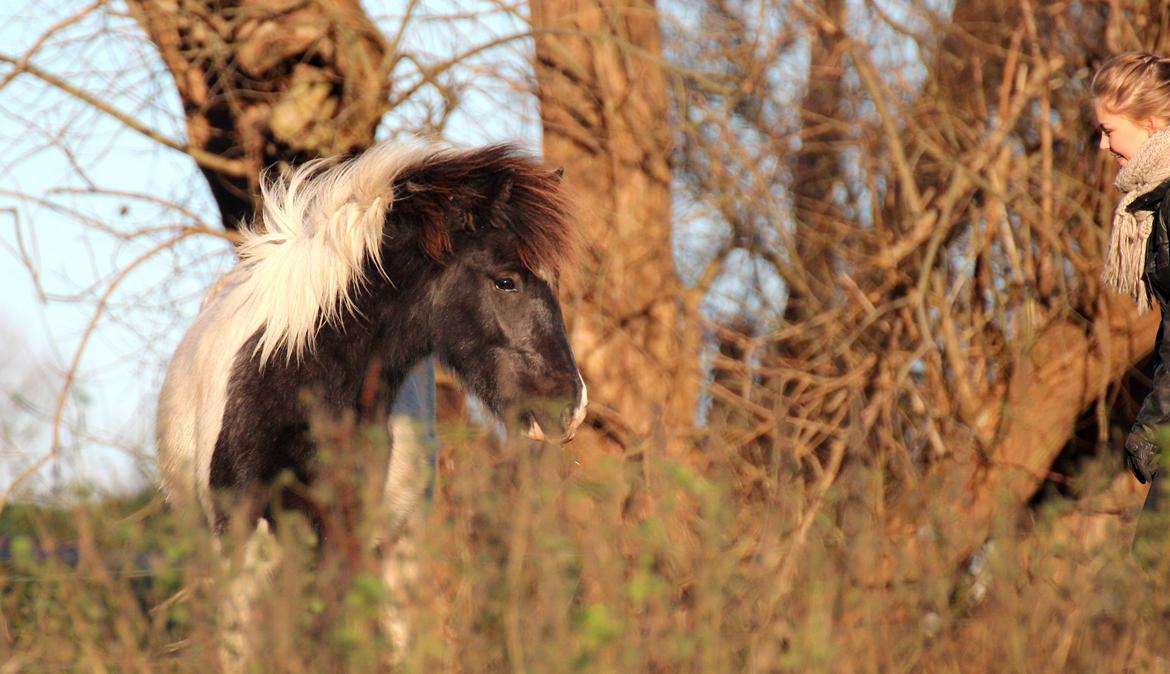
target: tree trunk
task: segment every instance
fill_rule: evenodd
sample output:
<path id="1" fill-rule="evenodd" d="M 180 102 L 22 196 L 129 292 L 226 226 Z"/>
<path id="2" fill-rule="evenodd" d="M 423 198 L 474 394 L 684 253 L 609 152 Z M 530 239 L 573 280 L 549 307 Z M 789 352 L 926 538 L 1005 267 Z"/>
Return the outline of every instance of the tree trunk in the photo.
<path id="1" fill-rule="evenodd" d="M 246 168 L 240 176 L 201 165 L 220 210 L 225 228 L 233 229 L 254 214 L 261 171 L 273 165 L 302 163 L 311 158 L 359 151 L 373 144 L 375 130 L 384 113 L 389 92 L 388 65 L 391 55 L 379 29 L 370 21 L 357 0 L 320 0 L 308 3 L 273 0 L 128 0 L 129 8 L 159 50 L 174 79 L 183 104 L 190 146 L 220 156 L 241 161 Z"/>
<path id="2" fill-rule="evenodd" d="M 661 62 L 661 37 L 654 0 L 531 0 L 531 12 L 536 41 L 536 70 L 546 160 L 565 166 L 565 183 L 580 201 L 579 222 L 583 243 L 579 268 L 561 289 L 572 339 L 591 396 L 591 426 L 625 446 L 659 428 L 675 429 L 693 426 L 698 387 L 697 301 L 687 302 L 673 263 L 671 244 L 672 137 L 666 74 Z"/>

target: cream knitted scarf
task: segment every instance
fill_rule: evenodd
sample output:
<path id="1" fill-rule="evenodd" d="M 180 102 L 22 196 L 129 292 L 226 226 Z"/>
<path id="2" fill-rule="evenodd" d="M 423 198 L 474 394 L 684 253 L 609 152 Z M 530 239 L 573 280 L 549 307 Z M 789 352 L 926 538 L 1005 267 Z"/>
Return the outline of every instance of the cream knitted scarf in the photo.
<path id="1" fill-rule="evenodd" d="M 1154 189 L 1170 177 L 1170 127 L 1154 134 L 1144 142 L 1137 152 L 1117 174 L 1113 185 L 1125 194 L 1115 211 L 1109 245 L 1101 278 L 1108 289 L 1132 297 L 1137 304 L 1139 315 L 1153 305 L 1143 280 L 1148 237 L 1152 231 L 1154 214 L 1148 210 L 1131 213 L 1127 209 L 1134 200 Z"/>

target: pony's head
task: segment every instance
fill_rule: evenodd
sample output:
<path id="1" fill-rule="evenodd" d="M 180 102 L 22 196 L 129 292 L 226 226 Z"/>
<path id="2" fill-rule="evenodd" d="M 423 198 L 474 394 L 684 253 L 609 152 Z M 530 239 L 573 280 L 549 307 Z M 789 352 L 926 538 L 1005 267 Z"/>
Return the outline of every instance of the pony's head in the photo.
<path id="1" fill-rule="evenodd" d="M 240 279 L 225 294 L 230 305 L 221 315 L 234 315 L 240 335 L 256 334 L 255 353 L 262 368 L 273 359 L 289 367 L 314 350 L 325 326 L 343 335 L 351 318 L 379 336 L 386 352 L 376 356 L 388 369 L 403 371 L 424 354 L 434 351 L 491 410 L 506 421 L 521 420 L 536 433 L 570 439 L 584 417 L 587 393 L 570 349 L 555 288 L 572 239 L 559 173 L 508 145 L 461 151 L 424 146 L 383 143 L 349 160 L 313 162 L 264 185 L 263 226 L 243 230 Z M 355 348 L 353 366 L 364 372 L 370 355 Z"/>
<path id="2" fill-rule="evenodd" d="M 551 171 L 507 145 L 466 152 L 440 154 L 403 170 L 395 179 L 395 195 L 388 222 L 388 241 L 407 231 L 429 268 L 421 305 L 433 350 L 496 415 L 508 422 L 518 422 L 535 437 L 570 441 L 584 417 L 588 394 L 573 357 L 556 292 L 560 271 L 572 245 L 566 205 L 560 191 L 560 171 Z"/>

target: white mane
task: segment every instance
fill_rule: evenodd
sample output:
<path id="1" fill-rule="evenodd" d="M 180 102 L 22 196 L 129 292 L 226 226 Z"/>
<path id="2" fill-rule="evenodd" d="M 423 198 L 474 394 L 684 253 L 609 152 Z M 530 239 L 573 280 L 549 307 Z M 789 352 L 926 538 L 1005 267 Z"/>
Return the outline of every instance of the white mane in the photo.
<path id="1" fill-rule="evenodd" d="M 232 284 L 218 300 L 228 302 L 229 314 L 247 322 L 245 334 L 250 335 L 263 328 L 256 348 L 262 366 L 283 345 L 287 361 L 302 357 L 320 326 L 354 310 L 351 292 L 364 278 L 367 259 L 383 274 L 381 255 L 382 230 L 393 200 L 393 180 L 398 173 L 428 157 L 443 153 L 436 145 L 394 144 L 384 142 L 349 160 L 339 163 L 326 159 L 312 161 L 296 169 L 290 176 L 265 182 L 262 188 L 263 215 L 258 226 L 241 228 L 239 281 Z"/>

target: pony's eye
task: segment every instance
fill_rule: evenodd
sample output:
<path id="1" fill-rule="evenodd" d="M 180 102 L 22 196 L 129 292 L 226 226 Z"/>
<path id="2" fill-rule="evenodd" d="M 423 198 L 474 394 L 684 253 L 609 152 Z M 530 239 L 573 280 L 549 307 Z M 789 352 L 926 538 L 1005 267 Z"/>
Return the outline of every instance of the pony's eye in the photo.
<path id="1" fill-rule="evenodd" d="M 495 287 L 499 290 L 507 292 L 515 292 L 517 289 L 515 281 L 510 278 L 501 278 L 495 280 Z"/>

